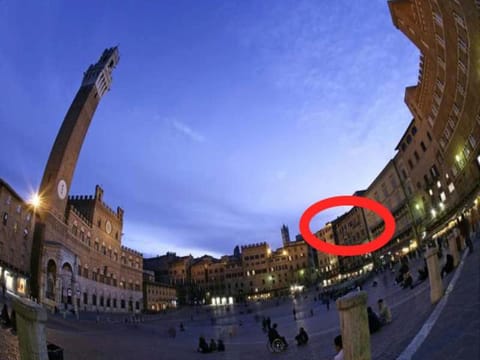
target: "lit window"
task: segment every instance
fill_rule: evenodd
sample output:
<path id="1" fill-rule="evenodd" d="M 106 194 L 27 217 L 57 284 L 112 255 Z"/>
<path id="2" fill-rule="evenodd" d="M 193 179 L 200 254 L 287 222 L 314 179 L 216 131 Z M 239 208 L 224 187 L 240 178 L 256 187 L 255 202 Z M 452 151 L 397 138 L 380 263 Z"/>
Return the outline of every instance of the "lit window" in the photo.
<path id="1" fill-rule="evenodd" d="M 445 192 L 441 192 L 440 197 L 442 202 L 446 200 L 446 196 Z"/>
<path id="2" fill-rule="evenodd" d="M 448 189 L 451 194 L 455 189 L 455 187 L 452 181 L 448 186 Z"/>

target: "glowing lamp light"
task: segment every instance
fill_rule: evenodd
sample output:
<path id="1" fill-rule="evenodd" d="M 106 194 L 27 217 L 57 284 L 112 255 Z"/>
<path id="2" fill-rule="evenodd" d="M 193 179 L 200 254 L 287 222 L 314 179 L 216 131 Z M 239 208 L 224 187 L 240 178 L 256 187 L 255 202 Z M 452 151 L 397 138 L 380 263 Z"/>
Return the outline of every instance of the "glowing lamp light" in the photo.
<path id="1" fill-rule="evenodd" d="M 41 199 L 38 193 L 33 193 L 31 197 L 29 202 L 34 208 L 38 208 L 41 204 Z"/>

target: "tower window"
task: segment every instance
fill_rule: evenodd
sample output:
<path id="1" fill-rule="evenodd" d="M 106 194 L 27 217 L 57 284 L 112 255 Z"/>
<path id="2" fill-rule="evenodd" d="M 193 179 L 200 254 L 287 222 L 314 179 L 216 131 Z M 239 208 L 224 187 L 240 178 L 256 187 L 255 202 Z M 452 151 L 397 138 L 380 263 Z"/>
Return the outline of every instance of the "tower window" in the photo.
<path id="1" fill-rule="evenodd" d="M 423 141 L 421 141 L 420 145 L 423 151 L 425 152 L 426 151 L 426 147 Z"/>

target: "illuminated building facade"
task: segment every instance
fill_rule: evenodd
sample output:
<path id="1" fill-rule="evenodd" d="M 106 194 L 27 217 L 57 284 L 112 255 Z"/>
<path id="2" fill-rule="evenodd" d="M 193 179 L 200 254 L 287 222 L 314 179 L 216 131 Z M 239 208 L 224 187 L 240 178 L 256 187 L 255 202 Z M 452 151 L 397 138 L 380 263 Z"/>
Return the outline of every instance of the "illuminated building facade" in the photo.
<path id="1" fill-rule="evenodd" d="M 480 49 L 476 44 L 480 42 L 479 1 L 459 0 L 439 1 L 402 0 L 389 2 L 393 22 L 417 47 L 421 53 L 418 83 L 407 88 L 405 94 L 405 101 L 414 117 L 397 148 L 399 152 L 398 161 L 402 176 L 402 181 L 406 183 L 413 205 L 423 212 L 425 229 L 431 232 L 456 215 L 458 211 L 471 206 L 479 192 L 480 172 L 479 146 L 480 142 L 480 99 L 478 92 L 480 81 L 479 67 Z"/>
<path id="2" fill-rule="evenodd" d="M 142 254 L 122 246 L 123 215 L 124 211 L 119 206 L 113 211 L 103 200 L 103 189 L 97 185 L 94 196 L 69 196 L 70 189 L 78 157 L 84 140 L 95 111 L 101 99 L 110 88 L 112 72 L 119 60 L 117 47 L 105 50 L 97 63 L 89 67 L 84 75 L 82 83 L 65 117 L 50 154 L 41 183 L 39 192 L 41 201 L 37 214 L 32 252 L 32 293 L 45 305 L 51 308 L 97 311 L 122 312 L 138 312 L 143 308 L 142 293 Z"/>
<path id="3" fill-rule="evenodd" d="M 1 217 L 0 222 L 0 284 L 5 284 L 7 291 L 22 296 L 29 295 L 30 260 L 32 243 L 34 208 L 28 204 L 4 181 L 0 178 L 0 213 Z"/>

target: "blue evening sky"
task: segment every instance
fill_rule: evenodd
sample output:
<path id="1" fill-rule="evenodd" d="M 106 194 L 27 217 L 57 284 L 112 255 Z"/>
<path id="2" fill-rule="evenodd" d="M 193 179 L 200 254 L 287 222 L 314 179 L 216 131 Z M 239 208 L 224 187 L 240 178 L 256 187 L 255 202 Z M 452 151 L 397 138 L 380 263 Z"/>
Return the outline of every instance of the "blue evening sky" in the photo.
<path id="1" fill-rule="evenodd" d="M 276 247 L 281 243 L 280 228 L 283 223 L 289 225 L 292 238 L 298 232 L 298 218 L 309 205 L 325 197 L 348 194 L 368 186 L 394 153 L 394 147 L 411 119 L 403 100 L 404 88 L 416 83 L 418 71 L 418 50 L 393 26 L 386 0 L 348 0 L 164 1 L 26 1 L 0 0 L 0 176 L 26 198 L 39 184 L 49 152 L 62 121 L 89 64 L 96 62 L 104 48 L 119 44 L 121 60 L 113 75 L 112 89 L 101 101 L 82 149 L 70 194 L 93 194 L 95 183 L 104 186 L 106 203 L 125 208 L 124 243 L 148 255 L 160 254 L 168 250 L 194 255 L 231 253 L 234 245 L 265 241 Z M 342 207 L 318 215 L 311 227 L 313 231 L 342 212 Z"/>

